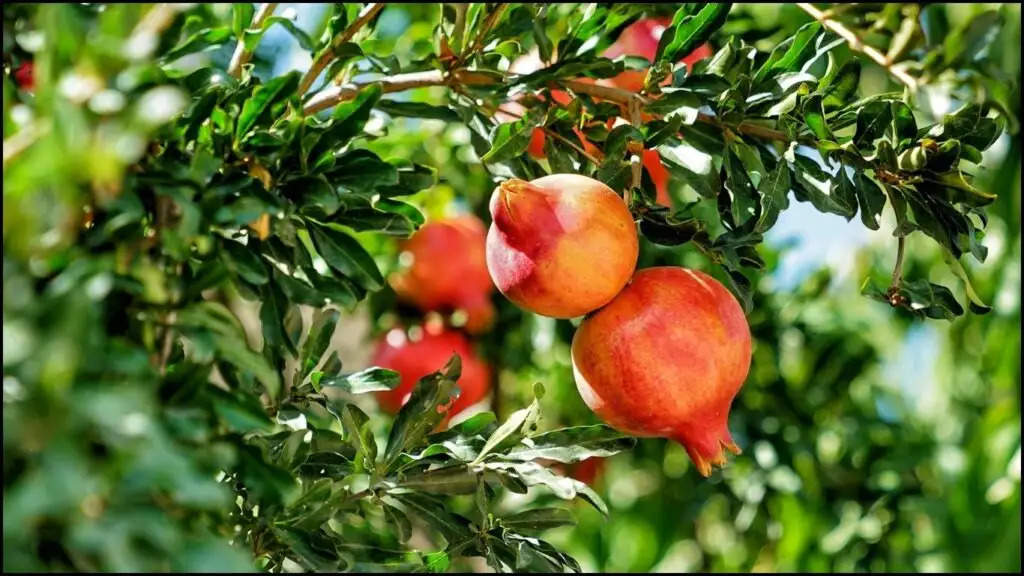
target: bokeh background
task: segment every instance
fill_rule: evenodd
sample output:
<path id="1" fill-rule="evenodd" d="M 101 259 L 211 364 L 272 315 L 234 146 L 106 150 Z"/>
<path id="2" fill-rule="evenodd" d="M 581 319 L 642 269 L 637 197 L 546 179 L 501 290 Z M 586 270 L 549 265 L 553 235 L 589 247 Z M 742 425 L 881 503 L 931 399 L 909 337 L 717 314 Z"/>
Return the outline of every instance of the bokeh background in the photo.
<path id="1" fill-rule="evenodd" d="M 750 377 L 735 402 L 729 427 L 744 453 L 706 481 L 696 473 L 681 446 L 656 439 L 642 439 L 635 450 L 603 461 L 592 481 L 611 509 L 607 519 L 583 503 L 575 508 L 579 525 L 550 532 L 545 538 L 578 559 L 587 571 L 1020 571 L 1020 445 L 1020 141 L 1006 133 L 986 154 L 976 174 L 978 187 L 1000 195 L 988 211 L 988 261 L 969 270 L 976 290 L 994 309 L 985 317 L 969 314 L 952 322 L 916 320 L 860 295 L 862 280 L 891 269 L 896 255 L 891 221 L 875 232 L 794 200 L 760 249 L 769 266 L 758 280 L 754 312 L 748 317 L 756 342 Z M 494 330 L 476 340 L 480 351 L 495 368 L 497 379 L 490 406 L 501 418 L 529 402 L 532 382 L 542 381 L 548 391 L 542 402 L 543 427 L 596 422 L 576 394 L 568 352 L 575 323 L 526 314 L 495 294 L 500 316 Z M 383 157 L 408 159 L 437 168 L 441 183 L 411 199 L 432 219 L 469 211 L 488 221 L 485 203 L 494 185 L 469 145 L 469 131 L 456 123 L 374 116 L 366 128 L 376 136 L 365 145 Z M 437 5 L 391 5 L 385 8 L 365 51 L 410 62 L 431 52 Z M 334 343 L 347 367 L 367 366 L 373 341 L 391 327 L 417 319 L 385 289 L 343 321 Z M 755 31 L 759 47 L 769 47 L 809 20 L 795 6 L 737 4 L 730 17 L 735 31 Z M 1003 75 L 1018 80 L 1020 75 L 1020 6 L 940 5 L 950 23 L 963 22 L 984 9 L 999 8 L 1006 22 L 989 49 Z M 258 75 L 308 68 L 311 59 L 282 28 L 268 30 L 253 59 Z M 907 275 L 958 287 L 934 243 L 916 234 L 908 239 Z M 919 126 L 959 107 L 956 78 L 936 78 L 919 94 Z M 642 242 L 640 266 L 675 264 L 712 271 L 713 267 L 696 249 L 659 247 Z M 325 11 L 318 5 L 282 4 L 277 13 L 293 16 L 298 27 L 317 34 L 325 25 Z M 399 248 L 395 240 L 365 233 L 361 238 L 385 273 L 397 269 Z M 884 71 L 866 63 L 861 90 L 871 94 L 891 86 Z M 440 102 L 444 89 L 421 89 L 394 96 L 424 102 Z M 229 51 L 195 54 L 196 63 L 230 59 Z M 1019 83 L 1010 99 L 1020 107 Z"/>

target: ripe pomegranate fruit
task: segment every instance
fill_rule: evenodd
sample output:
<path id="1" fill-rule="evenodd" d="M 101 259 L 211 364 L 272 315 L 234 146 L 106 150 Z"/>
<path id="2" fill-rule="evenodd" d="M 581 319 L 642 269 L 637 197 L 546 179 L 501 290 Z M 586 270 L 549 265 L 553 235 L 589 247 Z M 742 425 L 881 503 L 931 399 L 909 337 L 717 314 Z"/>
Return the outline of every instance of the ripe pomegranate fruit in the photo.
<path id="1" fill-rule="evenodd" d="M 731 402 L 747 376 L 751 359 L 751 336 L 744 313 L 733 295 L 715 279 L 701 272 L 678 267 L 656 267 L 637 271 L 630 284 L 609 304 L 584 320 L 574 336 L 571 355 L 577 387 L 585 403 L 610 425 L 631 435 L 668 437 L 682 443 L 701 474 L 708 477 L 713 465 L 725 465 L 724 447 L 738 455 L 739 450 L 728 432 L 727 420 Z"/>
<path id="2" fill-rule="evenodd" d="M 612 59 L 625 55 L 630 56 L 642 57 L 650 61 L 654 60 L 662 33 L 671 23 L 671 18 L 652 18 L 638 20 L 624 29 L 617 40 L 604 52 L 603 56 Z M 643 87 L 647 71 L 642 70 L 626 70 L 607 81 L 610 85 L 638 93 Z M 680 60 L 689 67 L 701 60 L 710 56 L 712 52 L 708 44 L 704 44 Z M 665 84 L 671 81 L 667 78 Z"/>
<path id="3" fill-rule="evenodd" d="M 634 271 L 638 255 L 638 240 L 633 218 L 622 199 L 609 187 L 589 177 L 571 174 L 554 174 L 528 182 L 514 179 L 505 182 L 496 188 L 489 202 L 493 221 L 487 236 L 487 265 L 494 283 L 505 296 L 521 307 L 542 315 L 558 318 L 569 318 L 583 315 L 608 303 L 622 289 Z"/>
<path id="4" fill-rule="evenodd" d="M 34 90 L 34 64 L 31 60 L 26 60 L 15 70 L 13 76 L 18 86 L 22 89 L 30 92 Z"/>
<path id="5" fill-rule="evenodd" d="M 568 472 L 570 477 L 589 485 L 593 485 L 602 473 L 606 463 L 604 458 L 597 457 L 593 457 L 576 463 L 568 465 Z"/>
<path id="6" fill-rule="evenodd" d="M 465 327 L 468 332 L 478 333 L 489 327 L 496 312 L 489 297 L 494 287 L 488 274 L 485 254 L 486 232 L 484 224 L 472 214 L 428 222 L 402 244 L 403 260 L 410 257 L 411 261 L 389 279 L 399 298 L 426 311 L 464 310 L 467 316 Z"/>
<path id="7" fill-rule="evenodd" d="M 396 371 L 400 374 L 400 385 L 394 389 L 375 393 L 382 409 L 395 414 L 408 399 L 417 382 L 426 375 L 443 368 L 454 352 L 460 355 L 463 370 L 457 384 L 461 393 L 448 409 L 447 414 L 448 419 L 485 398 L 490 391 L 490 368 L 475 354 L 470 342 L 462 333 L 435 327 L 427 327 L 420 339 L 413 341 L 407 337 L 405 331 L 399 328 L 393 329 L 377 343 L 372 359 L 373 365 Z"/>

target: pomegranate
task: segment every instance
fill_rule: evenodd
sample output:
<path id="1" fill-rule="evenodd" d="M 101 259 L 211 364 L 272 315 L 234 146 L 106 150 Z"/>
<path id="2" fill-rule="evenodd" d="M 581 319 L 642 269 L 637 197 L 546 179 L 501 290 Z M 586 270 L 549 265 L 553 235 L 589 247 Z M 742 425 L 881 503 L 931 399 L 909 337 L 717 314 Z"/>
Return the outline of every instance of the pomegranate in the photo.
<path id="1" fill-rule="evenodd" d="M 625 55 L 630 56 L 642 57 L 650 61 L 654 60 L 662 33 L 671 23 L 671 18 L 652 18 L 638 20 L 624 29 L 617 40 L 604 52 L 603 56 L 612 59 Z M 626 70 L 607 81 L 611 85 L 637 93 L 643 89 L 646 71 L 640 70 Z M 712 52 L 708 44 L 704 44 L 680 60 L 690 68 L 695 63 L 710 56 Z M 666 85 L 671 80 L 666 79 Z"/>
<path id="2" fill-rule="evenodd" d="M 22 89 L 30 92 L 34 90 L 34 63 L 30 60 L 26 60 L 14 70 L 14 78 L 18 86 Z"/>
<path id="3" fill-rule="evenodd" d="M 405 254 L 402 259 L 411 258 L 411 262 L 390 278 L 391 284 L 400 298 L 426 311 L 464 310 L 467 317 L 465 328 L 472 333 L 478 333 L 489 327 L 496 313 L 489 297 L 494 288 L 487 270 L 485 251 L 486 233 L 484 224 L 472 214 L 429 222 L 403 243 L 401 249 Z"/>
<path id="4" fill-rule="evenodd" d="M 426 375 L 442 369 L 454 352 L 460 355 L 463 370 L 457 384 L 461 393 L 449 408 L 447 414 L 448 419 L 484 399 L 490 391 L 490 369 L 475 353 L 469 341 L 462 333 L 435 327 L 428 327 L 419 340 L 410 340 L 404 330 L 397 328 L 390 331 L 377 344 L 372 360 L 373 365 L 397 371 L 401 378 L 399 386 L 392 390 L 375 393 L 383 410 L 394 413 L 407 401 L 417 382 Z"/>
<path id="5" fill-rule="evenodd" d="M 751 359 L 751 336 L 744 313 L 733 295 L 715 279 L 701 272 L 678 267 L 656 267 L 638 271 L 625 289 L 609 304 L 584 320 L 575 334 L 571 349 L 575 380 L 582 399 L 596 414 L 616 429 L 633 435 L 666 437 L 682 443 L 701 474 L 708 477 L 714 465 L 725 465 L 723 447 L 738 454 L 739 450 L 730 435 L 726 424 L 731 403 L 747 376 Z"/>
<path id="6" fill-rule="evenodd" d="M 593 485 L 603 472 L 606 463 L 604 458 L 597 457 L 593 457 L 585 460 L 568 465 L 568 472 L 570 477 L 589 485 Z"/>
<path id="7" fill-rule="evenodd" d="M 513 179 L 505 182 L 496 188 L 489 202 L 493 221 L 487 236 L 487 265 L 495 284 L 504 295 L 521 307 L 542 315 L 558 318 L 569 318 L 583 315 L 608 303 L 622 289 L 634 271 L 638 255 L 638 240 L 633 218 L 622 199 L 609 187 L 592 178 L 571 174 L 554 174 L 528 182 Z"/>

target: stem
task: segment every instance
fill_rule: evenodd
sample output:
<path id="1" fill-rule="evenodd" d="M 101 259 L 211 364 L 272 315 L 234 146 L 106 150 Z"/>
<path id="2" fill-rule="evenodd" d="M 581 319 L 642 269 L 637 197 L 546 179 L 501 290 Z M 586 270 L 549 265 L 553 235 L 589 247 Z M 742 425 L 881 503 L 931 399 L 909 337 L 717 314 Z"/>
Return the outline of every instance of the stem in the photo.
<path id="1" fill-rule="evenodd" d="M 3 156 L 2 165 L 6 167 L 8 162 L 25 150 L 32 146 L 36 141 L 50 132 L 52 124 L 47 120 L 40 124 L 30 124 L 3 141 Z"/>
<path id="2" fill-rule="evenodd" d="M 244 64 L 248 63 L 252 55 L 250 51 L 245 49 L 244 34 L 243 30 L 243 37 L 239 39 L 234 52 L 227 71 L 229 75 L 239 79 L 241 73 L 241 69 Z M 264 3 L 261 4 L 252 21 L 250 28 L 259 28 L 274 11 L 279 3 Z"/>
<path id="3" fill-rule="evenodd" d="M 137 59 L 148 57 L 158 46 L 158 36 L 173 23 L 175 17 L 182 7 L 167 3 L 160 3 L 146 13 L 133 30 L 126 45 L 138 49 L 140 53 L 132 55 Z"/>
<path id="4" fill-rule="evenodd" d="M 819 22 L 825 27 L 845 40 L 853 50 L 859 51 L 866 55 L 890 74 L 915 92 L 917 88 L 917 81 L 903 70 L 895 67 L 889 58 L 876 49 L 865 43 L 852 31 L 839 22 L 829 19 L 831 15 L 821 11 L 809 3 L 797 3 L 798 7 Z"/>
<path id="5" fill-rule="evenodd" d="M 902 279 L 902 270 L 905 248 L 905 237 L 899 235 L 898 240 L 898 249 L 896 263 L 892 275 L 892 281 L 890 289 L 895 289 L 900 286 Z"/>
<path id="6" fill-rule="evenodd" d="M 367 5 L 357 19 L 342 32 L 335 37 L 330 46 L 322 51 L 302 79 L 298 88 L 298 92 L 301 96 L 307 93 L 316 79 L 329 65 L 334 59 L 334 49 L 348 41 L 383 9 L 385 3 L 381 2 Z"/>

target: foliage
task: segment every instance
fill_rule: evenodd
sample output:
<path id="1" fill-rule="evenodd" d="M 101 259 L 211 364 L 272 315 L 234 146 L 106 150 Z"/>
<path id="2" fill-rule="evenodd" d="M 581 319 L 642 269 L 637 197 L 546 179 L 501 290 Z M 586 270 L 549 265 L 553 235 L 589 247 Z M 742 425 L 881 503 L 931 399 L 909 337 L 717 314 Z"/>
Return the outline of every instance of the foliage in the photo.
<path id="1" fill-rule="evenodd" d="M 396 385 L 392 372 L 346 369 L 329 343 L 366 298 L 375 311 L 394 308 L 385 280 L 392 240 L 412 233 L 451 189 L 482 216 L 494 180 L 566 171 L 594 175 L 630 198 L 649 262 L 702 258 L 747 305 L 760 347 L 734 426 L 756 459 L 735 463 L 721 485 L 684 482 L 666 498 L 622 517 L 633 524 L 694 502 L 684 515 L 708 532 L 733 515 L 762 540 L 774 541 L 772 516 L 788 528 L 776 545 L 781 567 L 847 569 L 884 566 L 919 569 L 906 541 L 936 483 L 934 432 L 895 420 L 877 407 L 880 390 L 861 374 L 881 354 L 866 325 L 817 323 L 822 284 L 788 298 L 758 291 L 759 275 L 775 263 L 762 241 L 793 197 L 873 229 L 891 225 L 898 247 L 896 273 L 879 285 L 874 267 L 863 271 L 866 292 L 914 315 L 952 319 L 969 310 L 986 313 L 992 294 L 972 285 L 961 260 L 986 261 L 987 205 L 1012 214 L 976 177 L 985 152 L 1007 128 L 1016 132 L 1016 100 L 988 55 L 1005 12 L 987 11 L 955 28 L 937 6 L 865 5 L 836 11 L 836 20 L 870 35 L 924 85 L 949 77 L 964 104 L 941 118 L 924 118 L 917 92 L 862 91 L 870 63 L 816 21 L 765 29 L 730 5 L 423 5 L 400 8 L 329 4 L 318 29 L 302 29 L 288 16 L 259 17 L 252 5 L 4 5 L 4 71 L 32 61 L 36 87 L 23 90 L 4 74 L 4 568 L 11 570 L 446 570 L 475 555 L 497 570 L 578 571 L 579 562 L 552 544 L 552 533 L 574 553 L 580 546 L 556 527 L 572 523 L 572 513 L 547 499 L 585 500 L 581 521 L 606 511 L 598 492 L 543 465 L 629 451 L 633 443 L 562 404 L 570 372 L 564 354 L 542 356 L 532 343 L 545 332 L 562 352 L 573 328 L 504 306 L 484 351 L 504 368 L 502 400 L 529 403 L 502 420 L 483 412 L 445 431 L 436 430 L 458 374 L 459 359 L 423 380 L 393 423 L 376 416 L 359 394 Z M 650 14 L 672 17 L 654 62 L 598 56 L 627 24 Z M 467 130 L 468 151 L 447 166 L 418 142 L 413 156 L 401 141 L 437 120 Z M 635 142 L 658 151 L 673 177 L 673 209 L 655 205 L 653 181 L 633 177 Z M 269 30 L 284 30 L 324 74 L 275 73 L 274 55 L 260 48 Z M 572 146 L 549 143 L 545 161 L 524 153 L 535 126 L 574 142 L 577 127 L 604 153 L 596 163 Z M 929 277 L 904 243 L 920 236 L 949 266 L 943 282 L 960 281 L 966 300 Z M 580 82 L 650 65 L 646 92 L 639 95 Z M 758 564 L 721 541 L 701 543 L 711 553 L 706 568 L 745 569 Z M 380 28 L 399 12 L 419 28 L 405 52 Z M 674 457 L 662 442 L 642 441 L 631 455 L 640 466 Z M 536 46 L 547 67 L 513 76 L 507 64 Z M 707 40 L 717 55 L 690 70 L 672 62 Z M 512 98 L 527 106 L 524 118 L 500 125 L 493 113 Z M 794 334 L 808 343 L 798 370 L 784 358 Z M 568 106 L 550 105 L 555 88 L 572 94 Z M 540 431 L 542 412 L 565 428 Z M 600 522 L 583 523 L 575 534 L 584 540 Z M 233 49 L 253 58 L 233 70 Z M 608 119 L 650 119 L 609 129 Z M 527 509 L 508 494 L 541 500 Z M 766 456 L 781 436 L 791 447 Z M 970 340 L 969 330 L 953 324 L 957 340 Z M 608 561 L 611 569 L 651 568 Z M 811 536 L 834 525 L 815 547 Z M 836 415 L 819 430 L 818 414 Z M 787 305 L 806 311 L 787 319 Z"/>

